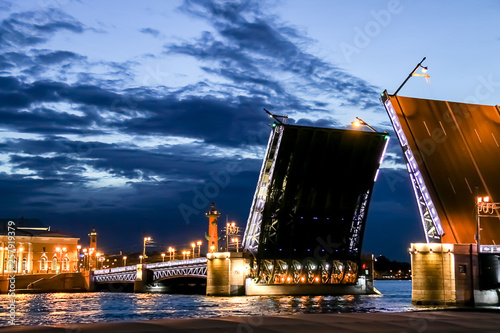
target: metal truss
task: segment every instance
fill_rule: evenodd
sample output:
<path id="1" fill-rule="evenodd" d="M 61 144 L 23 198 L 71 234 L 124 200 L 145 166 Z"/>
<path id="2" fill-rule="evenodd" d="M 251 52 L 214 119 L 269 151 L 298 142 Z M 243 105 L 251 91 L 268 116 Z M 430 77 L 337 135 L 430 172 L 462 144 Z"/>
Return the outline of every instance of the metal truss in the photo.
<path id="1" fill-rule="evenodd" d="M 196 264 L 198 265 L 187 266 L 167 267 L 155 269 L 153 271 L 153 281 L 156 281 L 168 278 L 179 277 L 205 277 L 206 279 L 207 273 L 207 264 Z"/>
<path id="2" fill-rule="evenodd" d="M 350 254 L 357 255 L 360 253 L 361 238 L 362 236 L 363 223 L 366 212 L 366 209 L 370 195 L 370 189 L 365 193 L 360 195 L 358 199 L 357 206 L 354 213 L 352 225 L 351 224 L 350 237 L 349 250 Z"/>
<path id="3" fill-rule="evenodd" d="M 358 264 L 352 261 L 344 261 L 336 260 L 330 261 L 318 260 L 310 258 L 301 262 L 297 260 L 265 259 L 256 262 L 252 268 L 251 273 L 255 283 L 272 285 L 279 284 L 326 284 L 330 285 L 339 284 L 356 284 L 358 275 Z"/>
<path id="4" fill-rule="evenodd" d="M 144 268 L 153 271 L 153 281 L 159 280 L 172 277 L 184 277 L 188 276 L 205 277 L 207 276 L 207 258 L 195 258 L 193 259 L 181 260 L 146 264 Z M 99 270 L 94 271 L 94 278 L 96 283 L 132 282 L 136 281 L 137 275 L 137 266 L 128 266 L 124 267 L 121 267 Z"/>
<path id="5" fill-rule="evenodd" d="M 271 183 L 276 160 L 283 133 L 283 126 L 276 126 L 271 134 L 269 139 L 265 156 L 261 169 L 257 186 L 253 200 L 242 244 L 243 248 L 255 255 L 257 253 L 261 234 L 263 212 L 266 200 L 268 196 L 268 188 Z"/>
<path id="6" fill-rule="evenodd" d="M 133 282 L 135 281 L 137 276 L 137 272 L 135 271 L 125 271 L 127 272 L 122 272 L 103 274 L 97 275 L 96 274 L 94 278 L 96 283 L 103 283 L 107 282 L 111 283 L 118 282 Z"/>
<path id="7" fill-rule="evenodd" d="M 407 162 L 407 166 L 415 196 L 416 197 L 422 223 L 427 242 L 440 242 L 441 238 L 444 233 L 441 222 L 427 188 L 412 151 L 411 150 L 407 139 L 397 115 L 389 97 L 385 97 L 388 99 L 382 101 L 391 121 L 403 150 L 404 155 Z M 384 92 L 383 96 L 388 96 L 387 92 Z"/>

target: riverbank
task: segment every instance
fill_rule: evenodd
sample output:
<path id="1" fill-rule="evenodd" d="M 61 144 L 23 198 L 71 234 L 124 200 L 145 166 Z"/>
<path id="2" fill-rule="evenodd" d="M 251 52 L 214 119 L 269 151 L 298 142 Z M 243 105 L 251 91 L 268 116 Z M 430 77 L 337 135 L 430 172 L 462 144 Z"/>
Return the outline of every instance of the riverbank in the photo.
<path id="1" fill-rule="evenodd" d="M 288 333 L 299 332 L 332 332 L 341 331 L 346 333 L 353 332 L 453 332 L 458 333 L 476 330 L 483 332 L 497 332 L 500 325 L 500 311 L 448 310 L 440 311 L 420 311 L 392 313 L 301 314 L 281 316 L 233 316 L 213 318 L 181 319 L 169 319 L 149 321 L 117 322 L 55 326 L 15 326 L 0 328 L 0 333 L 23 332 L 77 332 L 81 333 L 104 332 L 108 333 L 121 332 L 218 332 L 284 332 Z"/>

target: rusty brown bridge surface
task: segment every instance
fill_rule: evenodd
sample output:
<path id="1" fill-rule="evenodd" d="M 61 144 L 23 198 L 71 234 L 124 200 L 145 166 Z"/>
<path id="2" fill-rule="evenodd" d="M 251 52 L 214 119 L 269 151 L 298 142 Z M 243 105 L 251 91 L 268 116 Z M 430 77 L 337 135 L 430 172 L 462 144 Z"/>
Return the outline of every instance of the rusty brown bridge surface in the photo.
<path id="1" fill-rule="evenodd" d="M 417 197 L 427 238 L 431 242 L 439 242 L 439 234 L 444 233 L 442 241 L 446 243 L 474 243 L 477 223 L 475 217 L 475 204 L 476 196 L 489 196 L 495 201 L 500 202 L 500 107 L 395 96 L 384 92 L 382 99 L 407 159 L 409 171 Z M 500 244 L 500 223 L 498 211 L 490 218 L 481 218 L 481 244 Z"/>

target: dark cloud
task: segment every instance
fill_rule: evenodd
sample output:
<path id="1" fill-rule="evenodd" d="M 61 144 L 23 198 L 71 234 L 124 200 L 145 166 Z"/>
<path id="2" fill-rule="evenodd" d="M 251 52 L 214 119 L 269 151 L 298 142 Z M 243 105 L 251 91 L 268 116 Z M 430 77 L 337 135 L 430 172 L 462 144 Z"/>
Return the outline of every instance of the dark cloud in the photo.
<path id="1" fill-rule="evenodd" d="M 23 47 L 32 46 L 43 43 L 56 33 L 60 31 L 67 31 L 75 33 L 81 33 L 86 29 L 83 25 L 72 17 L 58 9 L 51 8 L 43 11 L 31 11 L 11 14 L 8 18 L 2 21 L 0 25 L 0 47 L 4 48 L 11 47 Z"/>
<path id="2" fill-rule="evenodd" d="M 143 28 L 139 30 L 142 33 L 152 35 L 153 37 L 158 38 L 160 35 L 160 31 L 155 29 L 149 28 Z"/>
<path id="3" fill-rule="evenodd" d="M 180 8 L 185 12 L 206 20 L 216 29 L 218 36 L 205 31 L 201 37 L 191 42 L 188 41 L 180 44 L 171 44 L 166 46 L 167 53 L 177 53 L 189 55 L 201 60 L 215 62 L 214 66 L 205 66 L 204 69 L 226 78 L 239 85 L 257 86 L 265 92 L 270 89 L 276 93 L 276 100 L 282 95 L 284 100 L 292 94 L 280 84 L 280 80 L 266 73 L 275 72 L 278 77 L 283 73 L 292 74 L 301 81 L 291 86 L 298 91 L 303 90 L 305 86 L 309 91 L 325 92 L 347 105 L 369 109 L 376 108 L 380 110 L 377 89 L 365 81 L 352 75 L 304 50 L 300 45 L 311 43 L 310 39 L 296 29 L 280 22 L 274 17 L 264 15 L 257 3 L 241 2 L 226 2 L 186 0 Z M 300 106 L 307 109 L 307 105 L 315 101 L 300 102 Z"/>
<path id="4" fill-rule="evenodd" d="M 36 62 L 43 65 L 49 65 L 58 64 L 64 62 L 84 60 L 86 57 L 76 54 L 72 52 L 64 51 L 55 51 L 53 52 L 49 51 L 47 52 L 39 53 L 36 57 Z"/>

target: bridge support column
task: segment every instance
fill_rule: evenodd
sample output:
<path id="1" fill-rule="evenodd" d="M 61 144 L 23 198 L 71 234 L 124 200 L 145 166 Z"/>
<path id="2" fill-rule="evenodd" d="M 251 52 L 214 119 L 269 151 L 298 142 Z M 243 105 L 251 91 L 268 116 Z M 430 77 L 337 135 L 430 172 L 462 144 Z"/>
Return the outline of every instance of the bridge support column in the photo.
<path id="1" fill-rule="evenodd" d="M 477 248 L 476 244 L 459 244 L 417 243 L 410 246 L 412 273 L 412 304 L 467 304 L 471 305 L 486 304 L 493 304 L 497 305 L 499 301 L 497 292 L 495 288 L 486 289 L 481 287 L 485 281 L 485 274 L 480 273 L 481 268 L 478 262 Z M 482 267 L 483 272 L 490 267 Z"/>
<path id="2" fill-rule="evenodd" d="M 147 291 L 147 286 L 152 282 L 153 276 L 153 272 L 150 270 L 146 269 L 146 264 L 138 264 L 137 267 L 137 272 L 136 279 L 134 283 L 134 293 L 143 293 Z"/>
<path id="3" fill-rule="evenodd" d="M 92 271 L 85 271 L 81 273 L 83 274 L 85 281 L 85 288 L 86 290 L 91 292 L 96 291 L 96 287 L 95 283 L 94 272 Z"/>
<path id="4" fill-rule="evenodd" d="M 207 283 L 206 294 L 209 296 L 236 296 L 245 295 L 245 281 L 249 271 L 250 258 L 249 254 L 238 252 L 220 252 L 216 253 L 207 253 Z"/>

